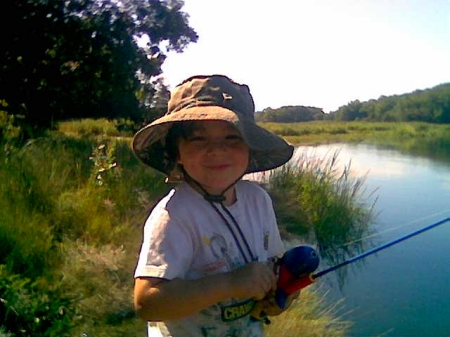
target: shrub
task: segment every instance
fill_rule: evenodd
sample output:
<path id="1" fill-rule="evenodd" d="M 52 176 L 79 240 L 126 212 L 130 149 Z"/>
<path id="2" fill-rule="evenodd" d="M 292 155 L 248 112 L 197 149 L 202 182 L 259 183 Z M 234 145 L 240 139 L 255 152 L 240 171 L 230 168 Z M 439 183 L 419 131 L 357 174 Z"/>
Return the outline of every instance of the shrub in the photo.
<path id="1" fill-rule="evenodd" d="M 17 143 L 17 142 L 21 135 L 21 131 L 20 127 L 16 125 L 15 120 L 17 119 L 13 116 L 6 113 L 8 112 L 2 110 L 2 108 L 7 106 L 6 102 L 0 100 L 0 144 L 4 143 L 8 144 L 13 143 Z"/>
<path id="2" fill-rule="evenodd" d="M 0 325 L 2 333 L 6 333 L 11 336 L 28 336 L 59 337 L 70 336 L 70 331 L 73 326 L 73 321 L 76 315 L 71 309 L 71 300 L 61 293 L 57 287 L 51 286 L 43 287 L 38 280 L 33 283 L 29 280 L 18 275 L 10 274 L 4 266 L 0 265 Z"/>

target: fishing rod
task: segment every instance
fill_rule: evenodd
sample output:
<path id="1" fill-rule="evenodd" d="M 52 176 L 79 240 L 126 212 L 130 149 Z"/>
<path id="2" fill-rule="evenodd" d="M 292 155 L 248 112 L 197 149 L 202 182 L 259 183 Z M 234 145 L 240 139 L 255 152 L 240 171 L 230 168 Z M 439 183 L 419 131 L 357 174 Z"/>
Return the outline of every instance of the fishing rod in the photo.
<path id="1" fill-rule="evenodd" d="M 315 282 L 321 277 L 342 267 L 363 259 L 380 251 L 404 241 L 450 221 L 450 217 L 448 217 L 409 234 L 377 247 L 359 255 L 344 261 L 336 265 L 316 273 L 313 273 L 317 268 L 319 264 L 319 256 L 315 249 L 309 246 L 301 246 L 295 247 L 285 253 L 280 262 L 279 276 L 277 285 L 276 302 L 280 308 L 285 309 L 287 297 L 291 294 L 301 289 L 306 287 Z"/>

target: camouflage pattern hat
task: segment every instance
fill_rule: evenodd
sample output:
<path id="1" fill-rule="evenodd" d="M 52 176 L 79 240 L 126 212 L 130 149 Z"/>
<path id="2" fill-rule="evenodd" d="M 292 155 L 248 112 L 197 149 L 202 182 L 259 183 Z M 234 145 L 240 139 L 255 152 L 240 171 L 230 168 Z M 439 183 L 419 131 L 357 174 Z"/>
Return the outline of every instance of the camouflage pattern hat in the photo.
<path id="1" fill-rule="evenodd" d="M 173 122 L 222 120 L 233 124 L 240 132 L 250 149 L 250 161 L 246 173 L 258 172 L 272 169 L 285 164 L 293 155 L 293 146 L 289 144 L 280 137 L 257 125 L 254 118 L 255 109 L 254 102 L 247 85 L 237 84 L 227 77 L 222 75 L 212 75 L 210 76 L 193 76 L 184 81 L 175 88 L 171 95 L 166 114 L 144 127 L 135 134 L 132 145 L 134 153 L 144 163 L 168 175 L 176 166 L 176 158 L 170 158 L 166 149 L 166 137 Z"/>

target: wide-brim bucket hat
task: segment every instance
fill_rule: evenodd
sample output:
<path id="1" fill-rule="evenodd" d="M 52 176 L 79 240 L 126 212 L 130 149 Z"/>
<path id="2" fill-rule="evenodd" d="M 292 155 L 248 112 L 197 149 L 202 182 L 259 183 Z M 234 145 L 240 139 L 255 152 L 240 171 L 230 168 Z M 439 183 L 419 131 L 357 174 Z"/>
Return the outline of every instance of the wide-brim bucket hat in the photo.
<path id="1" fill-rule="evenodd" d="M 254 102 L 247 85 L 239 84 L 224 75 L 199 75 L 188 78 L 174 89 L 169 100 L 167 113 L 141 129 L 134 136 L 132 146 L 134 153 L 142 162 L 169 176 L 176 165 L 177 158 L 171 158 L 167 150 L 166 141 L 168 132 L 174 122 L 195 121 L 210 121 L 219 120 L 226 121 L 234 125 L 239 131 L 250 150 L 249 163 L 246 173 L 260 172 L 276 168 L 286 163 L 292 156 L 294 148 L 280 137 L 257 125 L 254 118 L 255 108 Z"/>

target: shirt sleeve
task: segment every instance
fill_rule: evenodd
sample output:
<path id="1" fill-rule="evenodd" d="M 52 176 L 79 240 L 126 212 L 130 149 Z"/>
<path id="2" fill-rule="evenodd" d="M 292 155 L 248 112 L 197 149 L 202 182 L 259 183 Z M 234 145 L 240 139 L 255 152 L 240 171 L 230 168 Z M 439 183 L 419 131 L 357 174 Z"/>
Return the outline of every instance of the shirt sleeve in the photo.
<path id="1" fill-rule="evenodd" d="M 135 278 L 140 277 L 155 277 L 168 279 L 183 278 L 191 263 L 193 255 L 193 244 L 188 231 L 185 226 L 182 226 L 179 221 L 173 219 L 165 208 L 157 206 L 152 212 L 145 223 L 143 241 L 137 266 L 135 272 Z"/>

